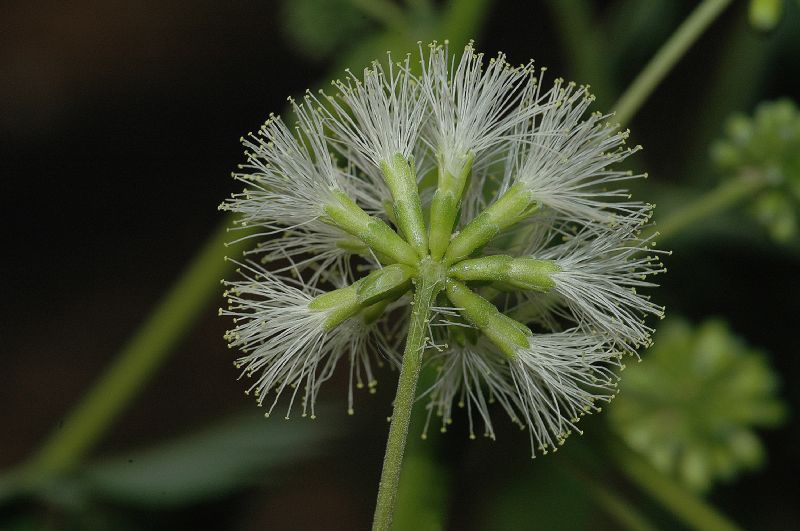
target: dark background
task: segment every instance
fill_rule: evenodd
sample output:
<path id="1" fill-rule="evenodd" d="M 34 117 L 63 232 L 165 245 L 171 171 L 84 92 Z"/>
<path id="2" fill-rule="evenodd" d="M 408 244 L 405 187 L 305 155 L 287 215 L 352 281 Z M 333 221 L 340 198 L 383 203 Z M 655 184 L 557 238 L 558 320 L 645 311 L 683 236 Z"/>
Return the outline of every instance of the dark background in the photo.
<path id="1" fill-rule="evenodd" d="M 311 58 L 291 38 L 281 2 L 78 1 L 3 2 L 0 7 L 0 163 L 5 246 L 0 313 L 0 470 L 22 461 L 49 435 L 103 370 L 223 218 L 216 206 L 239 186 L 227 176 L 243 156 L 238 138 L 284 108 L 285 98 L 327 80 L 334 62 L 331 56 L 346 43 Z M 711 182 L 705 146 L 731 110 L 749 111 L 758 100 L 800 95 L 799 19 L 795 5 L 775 33 L 761 34 L 747 27 L 742 3 L 737 2 L 688 54 L 631 124 L 634 141 L 648 148 L 638 160 L 658 185 Z M 343 378 L 326 387 L 322 396 L 334 403 L 327 420 L 345 432 L 321 454 L 283 471 L 269 485 L 241 490 L 201 503 L 158 511 L 100 505 L 103 511 L 122 516 L 131 528 L 209 528 L 364 529 L 371 516 L 394 383 L 387 373 L 376 396 L 358 395 L 356 417 L 345 415 Z M 727 317 L 735 332 L 771 354 L 790 408 L 800 403 L 794 382 L 800 375 L 797 359 L 798 252 L 770 243 L 757 228 L 748 228 L 746 246 L 733 240 L 722 219 L 719 232 L 678 240 L 657 298 L 673 311 L 698 321 L 709 316 Z M 101 441 L 95 455 L 116 454 L 155 443 L 252 406 L 231 366 L 232 356 L 221 338 L 227 324 L 215 314 L 221 300 L 213 302 L 158 374 Z M 545 460 L 527 461 L 527 437 L 514 433 L 498 415 L 499 442 L 468 442 L 460 425 L 440 441 L 438 449 L 457 487 L 451 495 L 450 523 L 453 529 L 480 527 L 481 499 Z M 756 529 L 780 529 L 797 520 L 798 436 L 792 417 L 783 429 L 765 433 L 769 454 L 768 468 L 713 491 L 712 500 L 737 520 Z M 515 63 L 532 57 L 558 74 L 571 75 L 568 53 L 560 43 L 546 4 L 496 0 L 488 10 L 476 44 L 490 54 L 503 49 Z M 614 77 L 616 95 L 692 8 L 685 0 L 665 9 L 667 16 L 633 43 Z M 41 501 L 22 501 L 0 510 L 10 523 L 33 512 L 35 526 L 78 526 L 68 512 Z M 735 49 L 757 56 L 740 59 L 756 66 L 715 95 L 708 91 Z M 375 30 L 377 23 L 363 15 L 350 38 L 355 41 Z M 613 528 L 607 517 L 597 513 L 592 528 Z M 609 12 L 605 2 L 593 3 L 598 21 Z M 608 106 L 614 100 L 610 90 L 600 103 Z M 551 464 L 532 473 L 548 475 Z"/>

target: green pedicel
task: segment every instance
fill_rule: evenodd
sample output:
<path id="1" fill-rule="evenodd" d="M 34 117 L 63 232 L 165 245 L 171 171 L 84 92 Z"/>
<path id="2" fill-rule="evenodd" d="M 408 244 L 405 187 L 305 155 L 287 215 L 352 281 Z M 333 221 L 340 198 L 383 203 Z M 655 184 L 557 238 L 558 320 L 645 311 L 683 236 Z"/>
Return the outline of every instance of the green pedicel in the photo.
<path id="1" fill-rule="evenodd" d="M 462 311 L 462 315 L 472 324 L 477 327 L 510 359 L 516 358 L 516 349 L 528 347 L 529 343 L 530 330 L 524 325 L 501 313 L 491 302 L 476 294 L 460 282 L 449 280 L 446 286 L 446 293 L 451 302 Z"/>
<path id="2" fill-rule="evenodd" d="M 417 264 L 419 260 L 418 253 L 384 222 L 380 219 L 369 215 L 343 192 L 337 190 L 333 192 L 336 202 L 324 206 L 324 210 L 329 218 L 329 222 L 361 240 L 376 252 L 397 262 L 413 266 Z"/>
<path id="3" fill-rule="evenodd" d="M 459 173 L 455 176 L 445 168 L 442 160 L 439 161 L 438 178 L 438 185 L 433 197 L 430 209 L 430 225 L 429 244 L 432 258 L 436 260 L 441 259 L 449 245 L 454 225 L 458 216 L 463 191 L 471 171 L 475 153 L 471 152 L 466 154 L 464 162 Z"/>
<path id="4" fill-rule="evenodd" d="M 516 258 L 506 255 L 496 255 L 479 258 L 464 260 L 451 267 L 448 274 L 461 281 L 489 281 L 498 282 L 513 288 L 532 291 L 547 292 L 556 286 L 551 274 L 561 271 L 561 269 L 554 261 L 529 258 Z"/>
<path id="5" fill-rule="evenodd" d="M 324 325 L 327 330 L 331 330 L 349 318 L 364 310 L 369 309 L 384 300 L 391 300 L 405 293 L 411 287 L 411 280 L 415 272 L 413 268 L 400 264 L 394 264 L 377 270 L 348 286 L 318 296 L 309 303 L 308 308 L 313 311 L 323 311 L 328 312 Z M 367 318 L 371 317 L 371 312 L 365 312 Z"/>
<path id="6" fill-rule="evenodd" d="M 469 223 L 450 243 L 445 254 L 445 263 L 451 265 L 462 260 L 487 243 L 503 230 L 523 220 L 538 208 L 532 193 L 520 184 L 516 184 L 510 188 L 496 201 Z"/>

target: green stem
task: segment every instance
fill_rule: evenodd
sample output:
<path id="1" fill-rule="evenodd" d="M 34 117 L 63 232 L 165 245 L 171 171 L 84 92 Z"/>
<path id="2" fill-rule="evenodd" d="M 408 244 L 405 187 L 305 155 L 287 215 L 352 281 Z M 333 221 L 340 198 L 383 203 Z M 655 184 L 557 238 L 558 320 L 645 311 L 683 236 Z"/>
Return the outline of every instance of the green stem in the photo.
<path id="1" fill-rule="evenodd" d="M 663 221 L 659 221 L 653 228 L 645 232 L 644 237 L 648 237 L 657 232 L 659 236 L 659 243 L 674 236 L 689 226 L 705 219 L 719 212 L 727 209 L 750 197 L 767 184 L 764 178 L 755 171 L 742 171 L 738 176 L 725 182 L 676 211 L 667 216 Z"/>
<path id="2" fill-rule="evenodd" d="M 731 2 L 731 0 L 705 0 L 700 3 L 650 61 L 619 99 L 616 104 L 612 107 L 616 112 L 615 116 L 620 124 L 626 124 L 668 73 L 705 30 Z"/>
<path id="3" fill-rule="evenodd" d="M 35 486 L 73 468 L 93 447 L 105 432 L 108 426 L 143 387 L 188 329 L 199 313 L 205 309 L 210 299 L 219 294 L 219 284 L 209 280 L 222 278 L 233 265 L 224 259 L 225 253 L 238 254 L 244 247 L 245 241 L 226 248 L 224 243 L 232 238 L 224 228 L 216 232 L 142 326 L 118 355 L 111 366 L 65 420 L 63 424 L 21 470 L 21 478 L 26 487 Z"/>
<path id="4" fill-rule="evenodd" d="M 443 278 L 444 272 L 440 264 L 425 260 L 421 265 L 416 284 L 410 325 L 406 342 L 393 410 L 386 449 L 378 492 L 373 524 L 373 531 L 386 531 L 391 529 L 392 518 L 399 482 L 403 458 L 413 405 L 416 397 L 416 389 L 421 367 L 432 304 L 436 296 L 444 286 Z"/>
<path id="5" fill-rule="evenodd" d="M 609 445 L 609 452 L 621 470 L 628 478 L 670 510 L 688 526 L 696 530 L 735 531 L 741 529 L 723 515 L 715 510 L 684 487 L 677 484 L 653 467 L 641 456 L 620 440 L 612 439 Z"/>

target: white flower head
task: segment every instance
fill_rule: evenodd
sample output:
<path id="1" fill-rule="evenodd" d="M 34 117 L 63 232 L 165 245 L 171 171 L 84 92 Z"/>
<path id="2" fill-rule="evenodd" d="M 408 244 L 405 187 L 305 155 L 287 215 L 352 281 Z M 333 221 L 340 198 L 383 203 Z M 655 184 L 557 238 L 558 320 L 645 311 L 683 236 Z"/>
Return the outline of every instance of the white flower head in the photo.
<path id="1" fill-rule="evenodd" d="M 258 243 L 254 249 L 244 252 L 247 257 L 257 257 L 261 264 L 271 264 L 273 274 L 289 274 L 296 277 L 303 276 L 308 287 L 315 287 L 321 283 L 327 282 L 337 287 L 355 280 L 358 275 L 353 266 L 353 256 L 359 256 L 365 259 L 366 263 L 360 265 L 359 269 L 372 269 L 376 262 L 368 247 L 362 242 L 334 226 L 319 221 L 287 230 L 277 237 Z"/>
<path id="2" fill-rule="evenodd" d="M 275 117 L 246 141 L 248 162 L 237 177 L 249 187 L 223 205 L 238 214 L 241 225 L 256 226 L 263 241 L 246 253 L 239 280 L 226 283 L 229 305 L 222 313 L 235 319 L 227 340 L 242 353 L 236 364 L 254 381 L 250 389 L 271 413 L 280 396 L 290 395 L 288 411 L 299 398 L 303 412 L 313 416 L 320 389 L 343 357 L 350 363 L 348 409 L 352 411 L 353 387 L 374 385 L 376 364 L 386 361 L 402 370 L 401 386 L 415 381 L 423 359 L 438 372 L 431 387 L 421 395 L 428 399 L 428 425 L 435 414 L 446 429 L 461 406 L 466 410 L 470 433 L 495 438 L 492 409 L 502 409 L 512 421 L 528 431 L 533 454 L 556 449 L 576 427 L 577 420 L 614 396 L 621 356 L 649 343 L 652 328 L 644 319 L 664 312 L 640 291 L 653 286 L 650 276 L 665 270 L 653 253 L 651 238 L 639 236 L 649 219 L 652 206 L 632 200 L 619 183 L 637 177 L 617 166 L 639 148 L 626 148 L 627 131 L 619 132 L 602 113 L 586 114 L 593 99 L 586 88 L 558 79 L 546 89 L 542 68 L 535 77 L 532 62 L 513 68 L 502 54 L 488 61 L 469 44 L 460 57 L 451 56 L 447 43 L 420 49 L 421 75 L 414 75 L 409 55 L 401 63 L 373 63 L 360 78 L 353 74 L 335 84 L 335 96 L 305 94 L 302 104 L 291 102 L 298 122 L 293 132 Z M 412 404 L 415 390 L 401 387 L 396 404 Z M 405 329 L 408 337 L 402 357 L 396 354 Z"/>
<path id="3" fill-rule="evenodd" d="M 620 354 L 591 335 L 577 329 L 561 332 L 530 336 L 528 348 L 518 348 L 516 357 L 509 362 L 511 376 L 523 406 L 519 411 L 528 429 L 531 441 L 532 458 L 537 450 L 547 454 L 549 449 L 556 450 L 573 431 L 581 432 L 576 426 L 580 418 L 586 414 L 601 410 L 597 403 L 610 401 L 616 393 L 617 376 L 612 368 L 619 365 Z"/>
<path id="4" fill-rule="evenodd" d="M 648 278 L 665 270 L 657 256 L 650 254 L 652 238 L 639 239 L 630 227 L 622 226 L 599 234 L 594 234 L 588 231 L 573 237 L 563 244 L 551 248 L 542 253 L 542 258 L 552 258 L 560 270 L 551 275 L 555 285 L 554 290 L 563 297 L 567 304 L 573 311 L 575 321 L 589 328 L 599 328 L 611 338 L 619 347 L 635 354 L 637 348 L 649 346 L 652 328 L 646 325 L 644 318 L 648 314 L 664 318 L 664 308 L 655 304 L 639 290 L 656 286 Z"/>
<path id="5" fill-rule="evenodd" d="M 299 120 L 295 134 L 285 125 L 281 118 L 273 115 L 256 133 L 241 139 L 246 149 L 247 163 L 239 167 L 247 173 L 234 173 L 235 178 L 246 183 L 248 189 L 234 196 L 220 207 L 238 214 L 240 224 L 266 228 L 265 236 L 314 221 L 323 215 L 322 207 L 329 199 L 333 190 L 340 188 L 341 176 L 326 145 L 322 130 L 322 124 L 315 112 L 293 102 L 293 109 Z"/>
<path id="6" fill-rule="evenodd" d="M 529 336 L 526 347 L 518 347 L 512 360 L 497 352 L 492 345 L 482 341 L 473 345 L 454 345 L 433 355 L 429 363 L 438 365 L 435 383 L 420 396 L 428 398 L 428 414 L 423 435 L 425 439 L 432 414 L 440 416 L 442 433 L 452 421 L 454 404 L 466 410 L 470 437 L 475 439 L 475 424 L 482 421 L 484 437 L 495 439 L 490 410 L 496 402 L 512 422 L 529 431 L 532 456 L 557 449 L 572 432 L 580 432 L 576 425 L 581 416 L 601 409 L 599 403 L 611 401 L 617 390 L 617 377 L 614 369 L 620 366 L 621 354 L 584 331 L 574 328 L 566 331 Z"/>
<path id="7" fill-rule="evenodd" d="M 422 437 L 427 438 L 428 427 L 434 414 L 441 419 L 441 432 L 445 432 L 448 425 L 453 422 L 453 409 L 455 405 L 467 411 L 470 438 L 475 438 L 476 423 L 481 422 L 483 426 L 483 436 L 495 440 L 495 434 L 490 411 L 494 403 L 499 404 L 514 422 L 523 427 L 518 412 L 520 405 L 517 392 L 510 384 L 510 375 L 508 365 L 501 355 L 475 345 L 456 345 L 432 355 L 429 363 L 438 367 L 435 383 L 419 397 L 428 397 L 428 413 Z"/>

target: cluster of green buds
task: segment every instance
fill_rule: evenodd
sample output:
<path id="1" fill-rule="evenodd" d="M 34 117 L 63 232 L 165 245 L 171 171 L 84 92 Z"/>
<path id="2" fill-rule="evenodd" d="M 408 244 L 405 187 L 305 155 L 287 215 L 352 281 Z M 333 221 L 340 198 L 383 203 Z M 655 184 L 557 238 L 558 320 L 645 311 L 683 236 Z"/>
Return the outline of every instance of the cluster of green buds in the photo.
<path id="1" fill-rule="evenodd" d="M 723 321 L 710 320 L 696 327 L 682 320 L 670 318 L 659 327 L 655 345 L 646 353 L 646 362 L 632 367 L 626 373 L 623 391 L 609 410 L 609 418 L 617 432 L 633 447 L 643 453 L 658 469 L 676 477 L 695 490 L 707 490 L 717 479 L 732 479 L 740 470 L 757 468 L 763 461 L 765 452 L 754 428 L 778 425 L 786 414 L 783 405 L 777 396 L 778 380 L 762 353 L 749 347 L 733 335 Z"/>
<path id="2" fill-rule="evenodd" d="M 786 241 L 797 236 L 800 231 L 800 119 L 800 111 L 792 100 L 785 99 L 760 104 L 753 116 L 737 115 L 728 120 L 725 136 L 712 146 L 712 159 L 726 178 L 741 176 L 763 184 L 752 202 L 751 211 L 758 221 L 767 227 L 772 237 L 778 241 Z"/>
<path id="3" fill-rule="evenodd" d="M 637 290 L 652 285 L 647 277 L 663 270 L 648 240 L 638 236 L 650 216 L 652 206 L 634 201 L 618 183 L 641 176 L 614 167 L 637 149 L 624 146 L 628 134 L 608 122 L 608 115 L 586 113 L 593 99 L 587 88 L 557 79 L 548 89 L 532 63 L 512 67 L 501 54 L 487 62 L 469 44 L 457 60 L 446 46 L 435 44 L 420 49 L 418 66 L 408 55 L 402 62 L 375 63 L 360 76 L 334 82 L 335 95 L 307 93 L 301 102 L 291 101 L 297 121 L 294 133 L 276 116 L 245 140 L 248 160 L 234 176 L 248 186 L 223 204 L 260 243 L 239 263 L 241 280 L 226 281 L 228 304 L 220 313 L 233 317 L 235 326 L 228 334 L 229 345 L 244 352 L 235 364 L 254 380 L 251 389 L 271 413 L 283 392 L 291 395 L 287 416 L 297 396 L 312 417 L 321 384 L 329 379 L 342 356 L 350 362 L 349 410 L 353 409 L 353 384 L 374 387 L 374 363 L 404 364 L 404 356 L 433 352 L 425 361 L 439 369 L 433 385 L 422 393 L 429 399 L 428 411 L 441 417 L 443 430 L 450 422 L 454 403 L 466 407 L 472 437 L 476 420 L 483 421 L 483 435 L 494 438 L 489 403 L 496 402 L 518 424 L 529 431 L 533 454 L 558 447 L 576 427 L 577 420 L 614 396 L 622 356 L 650 343 L 651 328 L 643 321 L 646 314 L 662 315 L 663 310 Z M 407 329 L 405 354 L 397 352 Z"/>

